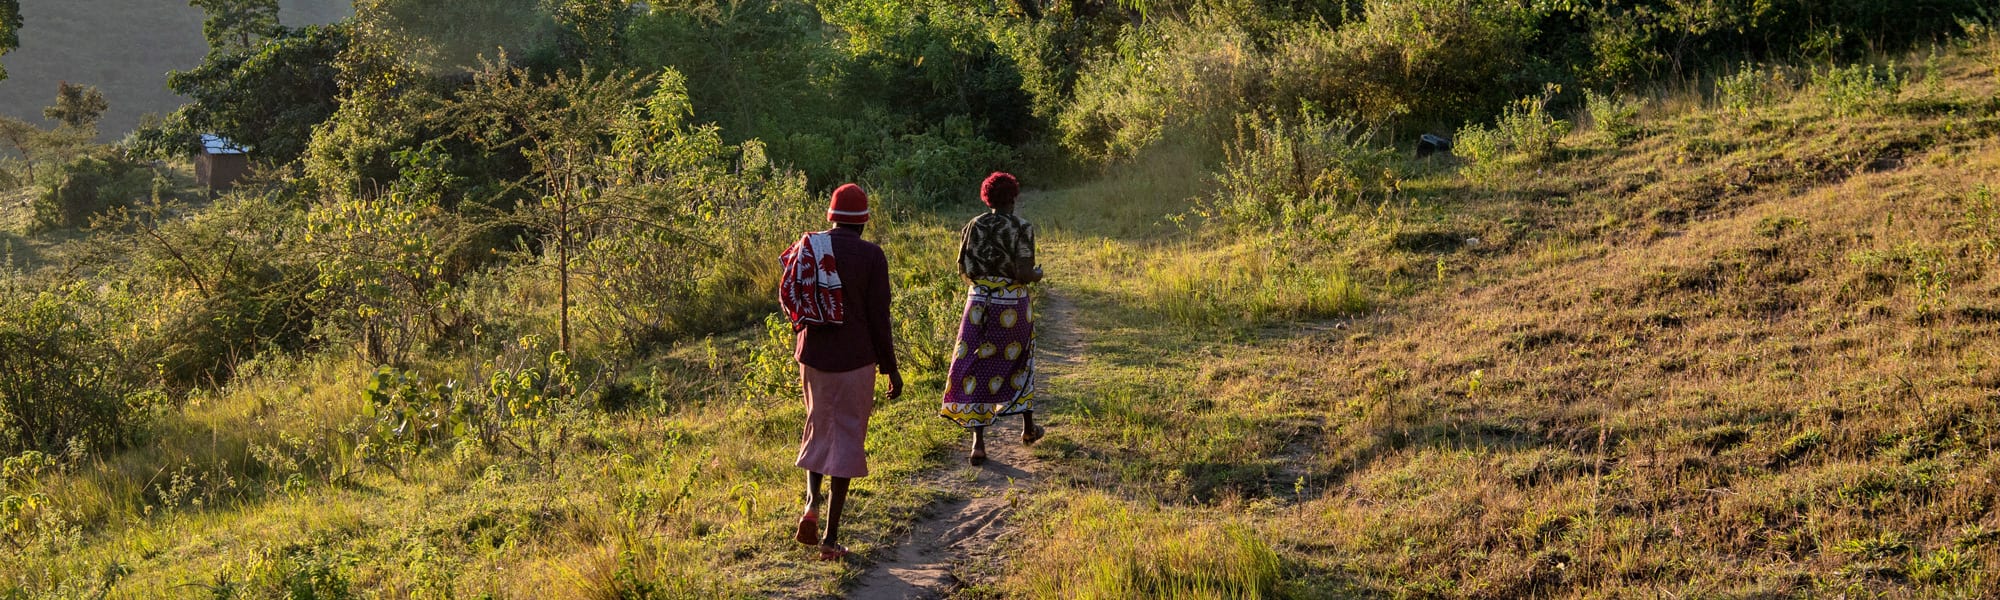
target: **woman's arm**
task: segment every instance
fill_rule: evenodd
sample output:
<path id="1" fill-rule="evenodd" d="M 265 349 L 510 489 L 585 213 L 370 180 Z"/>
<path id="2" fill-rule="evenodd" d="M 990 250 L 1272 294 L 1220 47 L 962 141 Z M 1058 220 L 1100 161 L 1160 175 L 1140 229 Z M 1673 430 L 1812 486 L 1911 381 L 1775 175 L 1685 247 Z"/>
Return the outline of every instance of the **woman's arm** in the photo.
<path id="1" fill-rule="evenodd" d="M 1016 283 L 1029 284 L 1038 282 L 1044 278 L 1042 271 L 1036 263 L 1036 243 L 1033 225 L 1022 221 L 1021 229 L 1014 255 L 1011 277 Z"/>

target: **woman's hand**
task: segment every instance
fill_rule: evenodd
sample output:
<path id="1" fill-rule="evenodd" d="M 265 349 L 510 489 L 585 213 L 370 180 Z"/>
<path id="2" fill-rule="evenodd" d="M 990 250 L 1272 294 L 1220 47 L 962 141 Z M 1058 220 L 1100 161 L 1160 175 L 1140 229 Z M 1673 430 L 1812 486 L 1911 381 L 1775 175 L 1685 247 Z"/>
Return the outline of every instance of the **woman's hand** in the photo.
<path id="1" fill-rule="evenodd" d="M 904 383 L 902 378 L 899 372 L 892 372 L 888 374 L 890 382 L 890 387 L 886 394 L 886 399 L 893 400 L 899 398 L 903 391 Z"/>
<path id="2" fill-rule="evenodd" d="M 1044 277 L 1041 267 L 1026 261 L 1016 262 L 1013 266 L 1013 279 L 1015 283 L 1026 284 L 1031 284 L 1041 281 Z"/>

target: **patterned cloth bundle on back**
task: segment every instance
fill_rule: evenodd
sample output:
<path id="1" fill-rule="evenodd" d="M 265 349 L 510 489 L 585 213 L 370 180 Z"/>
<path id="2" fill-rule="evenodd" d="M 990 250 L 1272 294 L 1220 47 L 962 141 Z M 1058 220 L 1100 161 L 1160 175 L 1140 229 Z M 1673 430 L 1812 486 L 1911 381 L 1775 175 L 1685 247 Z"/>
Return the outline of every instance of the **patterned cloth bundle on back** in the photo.
<path id="1" fill-rule="evenodd" d="M 780 298 L 782 307 L 795 330 L 811 325 L 839 325 L 845 321 L 845 309 L 840 277 L 828 232 L 813 232 L 804 235 L 780 256 L 785 274 L 780 283 Z"/>

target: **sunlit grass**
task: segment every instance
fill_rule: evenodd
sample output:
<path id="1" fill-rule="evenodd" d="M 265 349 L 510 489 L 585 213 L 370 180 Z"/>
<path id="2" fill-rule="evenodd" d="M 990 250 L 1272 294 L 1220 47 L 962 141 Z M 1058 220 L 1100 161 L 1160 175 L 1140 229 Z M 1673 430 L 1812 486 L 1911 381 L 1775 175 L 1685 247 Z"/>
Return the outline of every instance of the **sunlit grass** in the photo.
<path id="1" fill-rule="evenodd" d="M 1273 598 L 1283 571 L 1277 552 L 1243 522 L 1215 521 L 1194 511 L 1135 506 L 1103 495 L 1086 492 L 1054 492 L 1023 513 L 1035 542 L 1024 549 L 1008 583 L 1011 588 L 1028 597 L 1096 599 L 1141 598 Z"/>

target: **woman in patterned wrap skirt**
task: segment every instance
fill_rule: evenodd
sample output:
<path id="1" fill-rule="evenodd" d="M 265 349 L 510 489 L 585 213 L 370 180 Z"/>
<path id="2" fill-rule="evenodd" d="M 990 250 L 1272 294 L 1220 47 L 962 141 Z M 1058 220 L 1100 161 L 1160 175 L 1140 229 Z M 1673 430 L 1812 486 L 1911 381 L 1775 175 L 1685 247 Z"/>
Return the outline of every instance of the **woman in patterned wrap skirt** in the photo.
<path id="1" fill-rule="evenodd" d="M 1034 226 L 1013 213 L 1020 186 L 1011 174 L 995 172 L 982 184 L 981 199 L 991 210 L 971 220 L 963 229 L 958 269 L 969 284 L 967 304 L 962 317 L 940 414 L 973 431 L 973 444 L 967 461 L 978 466 L 986 459 L 984 428 L 1002 416 L 1023 415 L 1023 444 L 1033 444 L 1045 431 L 1033 421 L 1033 401 L 1035 397 L 1034 324 L 1029 285 L 1040 281 L 1044 275 L 1035 262 Z"/>

